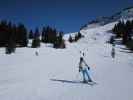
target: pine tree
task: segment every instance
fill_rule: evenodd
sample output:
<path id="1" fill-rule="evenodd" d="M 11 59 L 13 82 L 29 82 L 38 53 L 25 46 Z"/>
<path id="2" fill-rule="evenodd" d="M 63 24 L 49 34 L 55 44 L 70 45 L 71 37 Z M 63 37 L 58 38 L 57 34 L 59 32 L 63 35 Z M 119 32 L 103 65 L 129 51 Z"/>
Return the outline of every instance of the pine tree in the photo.
<path id="1" fill-rule="evenodd" d="M 9 40 L 7 45 L 6 48 L 6 54 L 10 54 L 15 52 L 16 48 L 16 46 L 15 42 L 11 37 L 10 40 Z"/>
<path id="2" fill-rule="evenodd" d="M 8 28 L 9 35 L 8 39 L 9 37 L 6 47 L 6 54 L 10 54 L 15 52 L 16 48 L 16 36 L 15 38 L 16 34 L 16 27 L 11 25 L 13 24 L 10 22 L 9 21 Z"/>
<path id="3" fill-rule="evenodd" d="M 0 47 L 5 47 L 7 43 L 9 33 L 8 32 L 8 27 L 7 22 L 8 21 L 4 20 L 2 22 L 1 20 L 0 27 Z"/>
<path id="4" fill-rule="evenodd" d="M 63 32 L 59 32 L 56 38 L 56 41 L 54 43 L 54 48 L 65 48 L 65 41 L 63 39 L 63 35 L 64 33 Z"/>
<path id="5" fill-rule="evenodd" d="M 79 31 L 78 34 L 78 39 L 82 38 L 82 35 Z"/>
<path id="6" fill-rule="evenodd" d="M 26 27 L 22 24 L 20 23 L 17 28 L 17 33 L 16 40 L 17 38 L 16 42 L 19 46 L 26 47 L 28 43 L 28 36 Z"/>
<path id="7" fill-rule="evenodd" d="M 55 43 L 58 32 L 56 31 L 57 30 L 52 28 L 48 26 L 47 27 L 43 29 L 42 34 L 42 41 L 46 43 L 53 43 L 51 44 Z"/>
<path id="8" fill-rule="evenodd" d="M 71 44 L 73 41 L 72 36 L 70 35 L 68 40 Z"/>
<path id="9" fill-rule="evenodd" d="M 45 43 L 47 41 L 45 39 L 46 29 L 47 28 L 43 27 L 41 39 L 41 41 Z"/>
<path id="10" fill-rule="evenodd" d="M 79 38 L 78 39 L 78 34 L 76 34 L 75 37 L 75 42 L 77 42 Z"/>
<path id="11" fill-rule="evenodd" d="M 31 30 L 30 29 L 29 35 L 29 39 L 33 39 L 34 37 L 33 31 Z"/>
<path id="12" fill-rule="evenodd" d="M 34 35 L 35 33 L 34 38 L 32 41 L 32 48 L 35 48 L 40 47 L 40 35 L 39 30 L 40 29 L 36 28 Z"/>

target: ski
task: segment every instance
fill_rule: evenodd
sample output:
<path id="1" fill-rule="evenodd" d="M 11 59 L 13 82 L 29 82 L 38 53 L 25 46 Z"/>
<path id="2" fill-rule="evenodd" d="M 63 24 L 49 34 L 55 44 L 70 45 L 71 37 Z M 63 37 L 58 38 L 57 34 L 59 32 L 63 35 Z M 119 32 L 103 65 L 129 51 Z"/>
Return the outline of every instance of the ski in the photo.
<path id="1" fill-rule="evenodd" d="M 84 84 L 92 85 L 92 86 L 97 84 L 97 83 L 93 81 L 91 82 L 81 82 Z"/>

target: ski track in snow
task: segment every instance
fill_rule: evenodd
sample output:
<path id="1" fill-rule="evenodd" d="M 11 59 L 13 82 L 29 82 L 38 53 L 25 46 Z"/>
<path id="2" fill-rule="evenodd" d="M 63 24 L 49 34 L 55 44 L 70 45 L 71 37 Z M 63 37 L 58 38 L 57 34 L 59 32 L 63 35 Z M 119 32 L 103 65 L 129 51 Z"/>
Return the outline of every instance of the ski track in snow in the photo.
<path id="1" fill-rule="evenodd" d="M 66 49 L 62 50 L 58 49 L 56 50 L 45 46 L 45 44 L 42 44 L 41 48 L 36 49 L 28 48 L 22 48 L 16 49 L 16 53 L 11 55 L 4 55 L 4 49 L 0 49 L 0 100 L 90 100 L 88 99 L 95 100 L 133 100 L 133 77 L 132 79 L 133 73 L 133 54 L 131 53 L 120 52 L 121 46 L 116 46 L 116 58 L 112 59 L 110 54 L 112 49 L 111 45 L 106 43 L 106 41 L 110 36 L 104 31 L 111 29 L 115 23 L 114 23 L 101 27 L 83 30 L 81 31 L 86 37 L 77 42 L 79 43 L 68 44 Z M 85 59 L 88 64 L 91 68 L 90 74 L 93 80 L 99 84 L 92 86 L 82 84 L 62 83 L 52 81 L 51 79 L 59 80 L 74 81 L 82 81 L 81 73 L 78 72 L 78 64 L 80 56 L 80 50 L 85 52 Z M 39 56 L 35 56 L 35 52 L 37 49 L 39 52 Z"/>

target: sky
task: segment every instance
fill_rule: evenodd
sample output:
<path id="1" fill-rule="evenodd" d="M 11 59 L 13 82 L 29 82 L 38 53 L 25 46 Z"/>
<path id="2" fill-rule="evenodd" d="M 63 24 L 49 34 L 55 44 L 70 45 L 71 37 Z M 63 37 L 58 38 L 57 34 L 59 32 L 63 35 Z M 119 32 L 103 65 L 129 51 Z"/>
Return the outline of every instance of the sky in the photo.
<path id="1" fill-rule="evenodd" d="M 55 28 L 60 31 L 63 31 L 64 33 L 75 32 L 79 31 L 80 27 L 85 24 L 94 19 L 101 16 L 109 16 L 123 9 L 128 7 L 133 6 L 133 0 L 0 0 L 0 20 L 9 20 L 16 24 L 21 22 L 21 23 L 25 24 L 28 29 L 33 29 L 33 31 L 36 27 L 40 28 L 44 26 L 49 25 Z"/>

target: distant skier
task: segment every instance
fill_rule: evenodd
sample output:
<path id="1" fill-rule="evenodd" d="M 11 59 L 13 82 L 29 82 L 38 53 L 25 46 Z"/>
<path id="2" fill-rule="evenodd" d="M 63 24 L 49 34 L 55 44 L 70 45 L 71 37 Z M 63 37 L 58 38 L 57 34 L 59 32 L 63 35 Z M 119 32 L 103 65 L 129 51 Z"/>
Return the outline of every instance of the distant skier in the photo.
<path id="1" fill-rule="evenodd" d="M 112 58 L 115 58 L 115 43 L 112 44 L 112 49 L 111 54 Z"/>
<path id="2" fill-rule="evenodd" d="M 111 54 L 112 58 L 115 58 L 115 48 L 113 46 L 112 49 Z"/>
<path id="3" fill-rule="evenodd" d="M 35 51 L 35 55 L 38 56 L 39 56 L 39 55 L 38 51 Z"/>
<path id="4" fill-rule="evenodd" d="M 84 83 L 88 82 L 92 82 L 92 81 L 89 74 L 90 67 L 88 66 L 83 58 L 84 57 L 80 57 L 79 68 L 79 72 L 82 72 L 83 76 L 83 81 Z M 87 76 L 87 80 L 86 78 Z"/>

